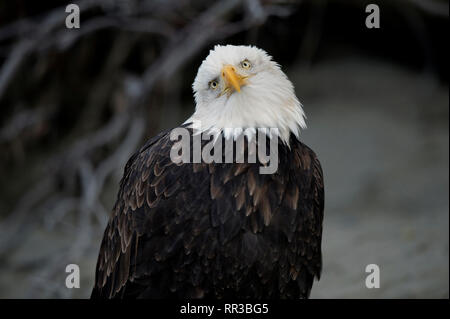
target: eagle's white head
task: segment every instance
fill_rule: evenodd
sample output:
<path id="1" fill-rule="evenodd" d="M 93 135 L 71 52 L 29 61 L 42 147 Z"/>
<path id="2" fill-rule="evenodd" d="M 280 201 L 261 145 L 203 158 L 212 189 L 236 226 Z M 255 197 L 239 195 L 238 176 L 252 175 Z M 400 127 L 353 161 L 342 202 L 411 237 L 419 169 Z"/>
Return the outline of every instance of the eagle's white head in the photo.
<path id="1" fill-rule="evenodd" d="M 185 123 L 193 122 L 201 124 L 201 131 L 213 130 L 218 131 L 223 131 L 227 138 L 239 129 L 277 128 L 281 140 L 288 145 L 290 133 L 298 137 L 300 128 L 306 128 L 305 117 L 301 104 L 297 98 L 292 84 L 276 62 L 263 50 L 252 46 L 216 45 L 202 63 L 193 84 L 196 106 L 195 112 Z"/>

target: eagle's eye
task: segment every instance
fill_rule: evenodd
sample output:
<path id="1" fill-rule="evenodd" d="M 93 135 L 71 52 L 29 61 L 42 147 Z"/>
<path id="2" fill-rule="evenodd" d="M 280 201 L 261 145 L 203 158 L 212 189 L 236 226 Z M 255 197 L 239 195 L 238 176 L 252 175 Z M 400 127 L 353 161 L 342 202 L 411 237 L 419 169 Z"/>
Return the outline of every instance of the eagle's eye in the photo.
<path id="1" fill-rule="evenodd" d="M 240 63 L 240 64 L 243 69 L 250 69 L 251 65 L 251 63 L 246 59 L 244 60 Z"/>
<path id="2" fill-rule="evenodd" d="M 218 87 L 218 82 L 217 80 L 213 80 L 209 82 L 209 87 L 214 90 Z"/>

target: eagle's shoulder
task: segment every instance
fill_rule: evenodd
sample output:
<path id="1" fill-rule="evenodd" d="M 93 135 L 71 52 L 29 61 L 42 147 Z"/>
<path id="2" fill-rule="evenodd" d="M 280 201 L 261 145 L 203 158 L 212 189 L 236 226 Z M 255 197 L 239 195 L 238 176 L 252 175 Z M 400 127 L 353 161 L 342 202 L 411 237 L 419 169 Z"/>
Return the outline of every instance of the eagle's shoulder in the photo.
<path id="1" fill-rule="evenodd" d="M 179 167 L 171 161 L 169 155 L 172 144 L 170 137 L 171 130 L 166 130 L 150 139 L 135 153 L 130 157 L 125 166 L 116 201 L 104 233 L 96 268 L 95 284 L 92 297 L 117 297 L 125 285 L 147 271 L 143 266 L 151 268 L 153 257 L 145 244 L 150 237 L 157 238 L 155 234 L 161 231 L 165 224 L 160 218 L 167 219 L 173 216 L 162 216 L 165 211 L 175 211 L 174 207 L 167 207 L 176 201 L 166 201 L 177 193 L 182 185 Z M 147 250 L 148 258 L 142 252 L 143 248 Z"/>

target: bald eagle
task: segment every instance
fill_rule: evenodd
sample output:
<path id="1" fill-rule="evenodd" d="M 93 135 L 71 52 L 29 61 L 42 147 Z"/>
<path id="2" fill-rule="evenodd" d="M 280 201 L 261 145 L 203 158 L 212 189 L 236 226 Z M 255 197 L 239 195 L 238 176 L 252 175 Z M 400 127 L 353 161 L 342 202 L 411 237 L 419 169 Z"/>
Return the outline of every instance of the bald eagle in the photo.
<path id="1" fill-rule="evenodd" d="M 216 161 L 195 160 L 194 150 L 181 162 L 174 160 L 172 154 L 174 147 L 181 139 L 173 139 L 172 130 L 165 131 L 149 140 L 126 164 L 117 199 L 103 237 L 98 258 L 92 298 L 308 298 L 315 278 L 320 279 L 322 264 L 321 245 L 324 204 L 324 186 L 321 166 L 314 152 L 299 140 L 300 129 L 305 128 L 305 116 L 292 84 L 276 62 L 264 51 L 255 46 L 214 46 L 201 65 L 193 85 L 196 107 L 192 116 L 176 129 L 184 129 L 188 132 L 189 148 L 194 149 L 194 139 L 202 133 L 210 133 L 210 139 L 200 138 L 201 149 L 209 143 L 218 144 Z M 275 151 L 275 172 L 262 174 L 260 169 L 269 165 L 258 156 L 256 161 L 248 160 L 251 154 L 259 153 L 261 148 L 265 153 Z M 256 143 L 256 148 L 249 148 L 260 132 L 265 132 L 266 141 Z M 224 145 L 230 145 L 236 157 L 226 162 L 227 152 Z M 276 128 L 270 134 L 259 128 Z M 243 148 L 238 147 L 237 140 L 243 140 Z"/>

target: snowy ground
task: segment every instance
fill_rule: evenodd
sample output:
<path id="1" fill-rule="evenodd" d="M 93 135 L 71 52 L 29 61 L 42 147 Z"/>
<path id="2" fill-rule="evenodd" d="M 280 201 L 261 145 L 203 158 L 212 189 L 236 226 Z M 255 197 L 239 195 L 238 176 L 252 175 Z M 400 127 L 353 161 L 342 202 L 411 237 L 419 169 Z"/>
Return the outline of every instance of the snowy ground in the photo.
<path id="1" fill-rule="evenodd" d="M 313 288 L 311 298 L 449 298 L 449 171 L 448 86 L 442 87 L 426 76 L 395 68 L 385 63 L 352 60 L 319 65 L 313 69 L 292 68 L 289 73 L 307 113 L 309 128 L 303 134 L 304 141 L 315 150 L 322 162 L 326 188 L 326 203 L 323 244 L 324 267 L 321 280 Z M 35 229 L 7 260 L 0 260 L 0 298 L 43 297 L 67 297 L 86 298 L 90 294 L 101 233 L 88 254 L 80 258 L 61 257 L 61 275 L 49 276 L 45 271 L 45 260 L 62 248 L 70 246 L 77 232 L 70 228 L 70 220 L 66 220 L 66 226 L 56 230 Z M 64 287 L 65 267 L 68 263 L 79 263 L 82 279 L 80 290 L 70 291 Z M 365 284 L 365 266 L 373 263 L 378 264 L 381 272 L 381 289 L 366 289 Z M 42 267 L 42 277 L 30 277 L 29 272 L 34 267 Z M 114 184 L 113 193 L 118 190 Z"/>
<path id="2" fill-rule="evenodd" d="M 304 135 L 304 139 L 318 154 L 323 166 L 326 189 L 326 203 L 323 245 L 324 266 L 322 279 L 313 288 L 311 298 L 449 298 L 449 179 L 448 90 L 422 76 L 400 70 L 395 70 L 383 63 L 370 65 L 363 61 L 347 63 L 343 61 L 337 65 L 324 65 L 312 72 L 298 71 L 297 92 L 302 98 L 308 117 L 309 128 Z M 365 266 L 374 263 L 380 267 L 381 289 L 366 289 L 365 284 Z"/>

